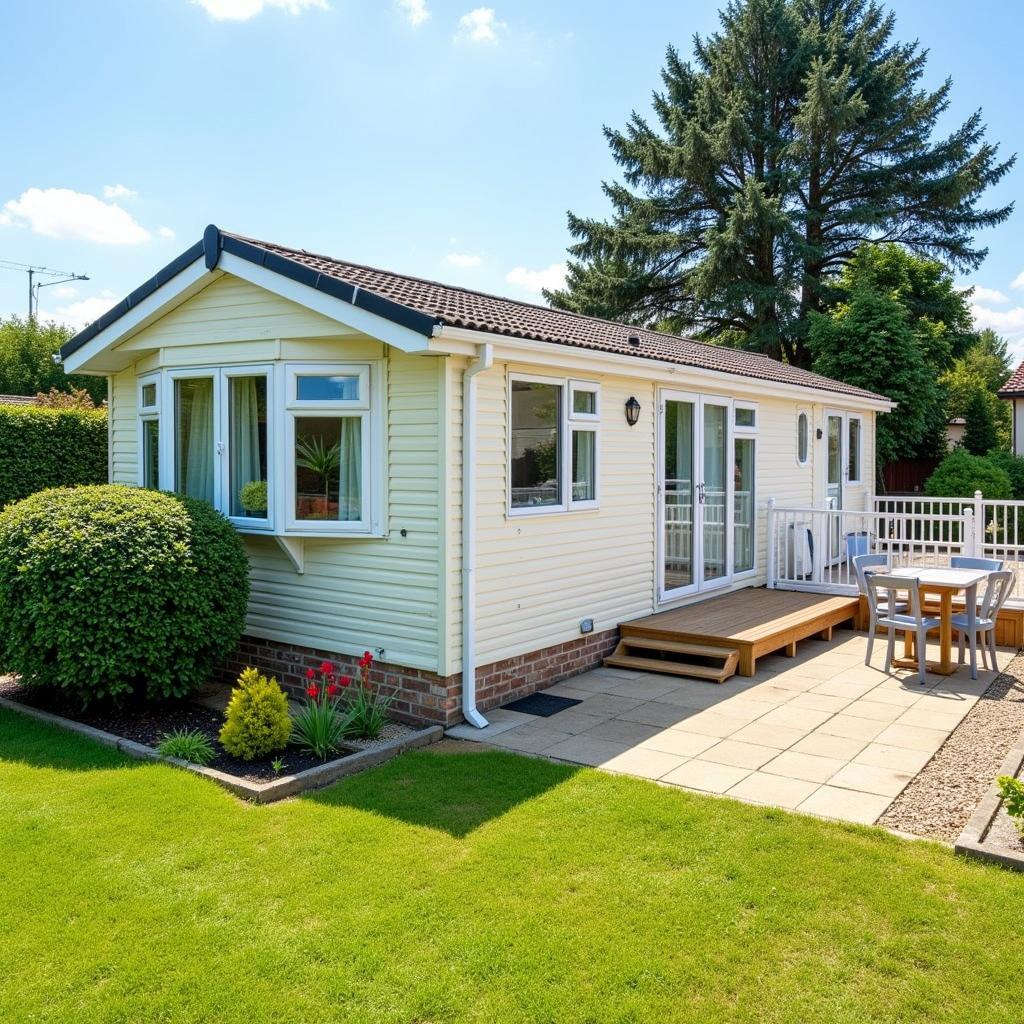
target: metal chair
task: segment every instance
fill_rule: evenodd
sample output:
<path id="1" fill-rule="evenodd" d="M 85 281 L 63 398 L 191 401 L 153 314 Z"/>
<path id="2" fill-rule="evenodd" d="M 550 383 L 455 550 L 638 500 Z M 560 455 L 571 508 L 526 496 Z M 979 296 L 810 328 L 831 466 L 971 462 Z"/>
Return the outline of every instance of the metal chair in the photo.
<path id="1" fill-rule="evenodd" d="M 986 660 L 986 646 L 991 660 L 991 667 L 994 672 L 997 668 L 995 634 L 997 616 L 1012 592 L 1014 581 L 1014 573 L 1007 571 L 994 571 L 988 578 L 980 604 L 976 608 L 973 624 L 969 612 L 953 614 L 951 627 L 959 633 L 959 663 L 963 665 L 965 640 L 969 638 L 971 662 L 971 679 L 977 679 L 977 641 L 981 639 L 983 667 L 988 668 Z"/>
<path id="2" fill-rule="evenodd" d="M 862 595 L 867 595 L 866 577 L 877 569 L 882 569 L 886 572 L 889 568 L 889 556 L 885 554 L 861 554 L 855 556 L 852 561 L 857 580 L 859 590 Z M 891 610 L 886 602 L 881 602 L 879 611 L 887 614 L 891 612 L 907 612 L 908 606 L 906 602 L 896 601 Z"/>
<path id="3" fill-rule="evenodd" d="M 950 561 L 951 568 L 974 569 L 986 570 L 992 572 L 999 572 L 1003 571 L 1005 563 L 1000 559 L 991 559 L 978 557 L 962 556 L 951 556 Z"/>
<path id="4" fill-rule="evenodd" d="M 869 666 L 877 627 L 884 626 L 887 630 L 887 648 L 884 670 L 888 673 L 891 669 L 897 632 L 912 632 L 916 639 L 916 648 L 920 683 L 925 684 L 927 671 L 926 650 L 926 634 L 931 629 L 940 627 L 939 617 L 926 617 L 922 615 L 920 587 L 918 579 L 870 573 L 866 578 L 867 594 L 870 616 L 868 645 L 865 664 Z M 896 594 L 905 591 L 909 596 L 910 613 L 887 611 L 897 605 Z M 885 591 L 885 599 L 880 601 L 879 594 Z"/>

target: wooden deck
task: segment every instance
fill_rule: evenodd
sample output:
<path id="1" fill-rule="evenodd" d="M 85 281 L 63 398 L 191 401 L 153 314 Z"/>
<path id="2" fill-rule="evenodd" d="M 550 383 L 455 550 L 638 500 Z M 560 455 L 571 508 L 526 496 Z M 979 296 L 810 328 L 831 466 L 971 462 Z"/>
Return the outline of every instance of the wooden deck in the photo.
<path id="1" fill-rule="evenodd" d="M 735 650 L 738 655 L 737 669 L 740 675 L 750 676 L 755 673 L 758 658 L 777 651 L 795 656 L 798 641 L 814 636 L 829 639 L 835 626 L 857 622 L 859 607 L 859 597 L 828 596 L 790 591 L 749 588 L 706 600 L 696 604 L 620 624 L 620 634 L 624 643 L 635 641 L 634 646 L 641 647 L 644 639 L 664 643 L 692 644 Z"/>

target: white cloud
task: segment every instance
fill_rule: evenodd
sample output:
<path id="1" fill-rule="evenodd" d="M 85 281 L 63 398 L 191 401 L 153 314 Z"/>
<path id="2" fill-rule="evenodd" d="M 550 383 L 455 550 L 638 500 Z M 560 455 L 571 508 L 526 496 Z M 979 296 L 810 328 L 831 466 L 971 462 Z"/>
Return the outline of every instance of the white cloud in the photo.
<path id="1" fill-rule="evenodd" d="M 522 266 L 518 266 L 509 271 L 504 280 L 509 283 L 535 295 L 540 296 L 542 289 L 559 289 L 564 287 L 567 273 L 567 265 L 563 262 L 557 262 L 542 270 L 530 270 Z"/>
<path id="2" fill-rule="evenodd" d="M 995 310 L 981 305 L 971 304 L 971 310 L 976 328 L 981 329 L 990 328 L 1013 342 L 1024 341 L 1024 307 L 1019 306 L 1004 310 Z"/>
<path id="3" fill-rule="evenodd" d="M 404 13 L 409 24 L 414 27 L 418 27 L 427 21 L 430 17 L 430 13 L 426 5 L 426 0 L 396 0 L 397 7 Z"/>
<path id="4" fill-rule="evenodd" d="M 103 197 L 110 200 L 121 198 L 130 199 L 138 198 L 139 193 L 135 190 L 131 189 L 124 185 L 119 183 L 119 184 L 103 186 Z"/>
<path id="5" fill-rule="evenodd" d="M 446 263 L 452 266 L 462 268 L 468 268 L 477 267 L 481 265 L 483 261 L 481 256 L 475 254 L 454 252 L 448 254 L 445 259 Z"/>
<path id="6" fill-rule="evenodd" d="M 298 15 L 309 8 L 328 9 L 327 0 L 190 0 L 193 4 L 201 6 L 214 21 L 246 21 L 261 13 L 264 9 L 277 8 L 282 9 L 293 15 Z"/>
<path id="7" fill-rule="evenodd" d="M 75 297 L 78 293 L 78 289 L 69 285 L 54 286 L 52 294 L 54 298 L 62 300 L 67 300 Z"/>
<path id="8" fill-rule="evenodd" d="M 0 224 L 28 227 L 34 233 L 56 239 L 74 239 L 110 245 L 135 245 L 147 241 L 151 235 L 129 213 L 115 203 L 107 203 L 95 196 L 63 188 L 29 188 L 19 198 L 7 201 L 0 216 Z"/>
<path id="9" fill-rule="evenodd" d="M 458 26 L 455 36 L 456 41 L 463 42 L 492 44 L 497 43 L 499 33 L 507 29 L 507 23 L 497 19 L 494 9 L 485 7 L 479 7 L 465 14 L 459 19 Z"/>
<path id="10" fill-rule="evenodd" d="M 983 286 L 978 285 L 973 287 L 971 299 L 977 302 L 1006 303 L 1010 301 L 1008 297 L 1002 292 L 995 289 L 991 289 Z"/>
<path id="11" fill-rule="evenodd" d="M 170 227 L 164 226 L 159 226 L 157 233 L 163 238 L 171 240 L 176 239 L 176 233 Z"/>
<path id="12" fill-rule="evenodd" d="M 62 306 L 57 306 L 53 311 L 42 309 L 37 313 L 39 321 L 45 323 L 51 321 L 65 324 L 79 330 L 95 320 L 114 305 L 117 299 L 113 292 L 105 290 L 98 295 Z"/>

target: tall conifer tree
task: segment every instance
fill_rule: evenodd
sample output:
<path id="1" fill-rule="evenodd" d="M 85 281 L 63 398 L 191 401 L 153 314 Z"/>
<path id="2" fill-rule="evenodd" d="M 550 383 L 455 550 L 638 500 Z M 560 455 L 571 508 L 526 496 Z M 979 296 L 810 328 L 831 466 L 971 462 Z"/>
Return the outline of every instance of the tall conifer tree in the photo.
<path id="1" fill-rule="evenodd" d="M 721 14 L 721 29 L 708 39 L 695 38 L 692 65 L 670 47 L 662 74 L 664 90 L 654 95 L 655 127 L 635 112 L 625 130 L 604 129 L 613 154 L 623 169 L 625 181 L 604 184 L 614 212 L 610 221 L 568 215 L 575 238 L 566 289 L 546 295 L 555 306 L 746 346 L 808 366 L 807 313 L 826 307 L 832 281 L 864 241 L 895 241 L 961 269 L 975 268 L 986 255 L 973 241 L 978 230 L 1005 221 L 1013 206 L 984 207 L 980 198 L 1011 166 L 987 140 L 979 111 L 945 138 L 936 136 L 937 121 L 949 106 L 950 80 L 934 91 L 921 87 L 927 51 L 895 39 L 895 16 L 873 0 L 732 0 Z"/>

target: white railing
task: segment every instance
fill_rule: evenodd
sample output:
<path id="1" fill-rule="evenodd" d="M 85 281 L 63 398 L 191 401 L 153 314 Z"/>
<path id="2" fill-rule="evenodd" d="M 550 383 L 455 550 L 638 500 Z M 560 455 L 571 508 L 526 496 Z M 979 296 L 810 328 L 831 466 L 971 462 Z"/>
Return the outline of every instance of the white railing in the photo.
<path id="1" fill-rule="evenodd" d="M 853 594 L 858 590 L 852 558 L 860 553 L 886 554 L 892 566 L 947 566 L 955 554 L 1000 559 L 1016 576 L 1011 603 L 1024 606 L 1024 501 L 987 501 L 979 491 L 973 499 L 949 498 L 901 498 L 873 497 L 864 511 L 832 508 L 779 508 L 771 498 L 768 503 L 768 586 L 777 588 Z"/>

